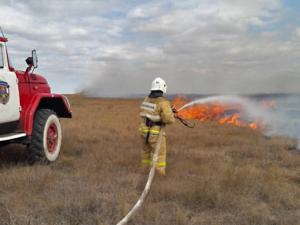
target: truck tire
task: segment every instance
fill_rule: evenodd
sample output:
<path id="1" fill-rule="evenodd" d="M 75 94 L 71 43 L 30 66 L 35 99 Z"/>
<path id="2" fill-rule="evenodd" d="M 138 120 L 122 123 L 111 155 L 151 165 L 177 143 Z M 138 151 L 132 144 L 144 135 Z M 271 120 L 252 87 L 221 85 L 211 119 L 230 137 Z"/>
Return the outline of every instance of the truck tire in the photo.
<path id="1" fill-rule="evenodd" d="M 29 146 L 29 156 L 28 160 L 30 164 L 37 162 L 45 163 L 49 163 L 55 161 L 58 157 L 60 152 L 62 136 L 62 131 L 61 127 L 60 122 L 55 112 L 49 109 L 41 109 L 36 112 L 34 120 L 31 142 Z"/>

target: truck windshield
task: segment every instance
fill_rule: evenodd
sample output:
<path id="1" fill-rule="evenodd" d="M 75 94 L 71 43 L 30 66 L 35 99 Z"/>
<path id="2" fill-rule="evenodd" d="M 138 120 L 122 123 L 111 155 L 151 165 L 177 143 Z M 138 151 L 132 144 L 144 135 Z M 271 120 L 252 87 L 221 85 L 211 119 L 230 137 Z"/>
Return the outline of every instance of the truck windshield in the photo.
<path id="1" fill-rule="evenodd" d="M 4 68 L 3 52 L 3 47 L 4 46 L 0 45 L 0 69 L 3 68 Z"/>

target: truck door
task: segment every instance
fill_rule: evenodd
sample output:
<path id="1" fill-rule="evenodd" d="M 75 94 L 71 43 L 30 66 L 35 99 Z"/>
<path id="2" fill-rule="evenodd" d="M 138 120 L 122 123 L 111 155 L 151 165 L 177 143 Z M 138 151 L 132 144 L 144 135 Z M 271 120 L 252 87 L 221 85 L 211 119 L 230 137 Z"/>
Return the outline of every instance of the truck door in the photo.
<path id="1" fill-rule="evenodd" d="M 17 78 L 15 72 L 11 72 L 9 69 L 6 48 L 4 44 L 5 43 L 0 43 L 0 124 L 17 121 L 20 117 L 20 102 L 18 85 Z"/>

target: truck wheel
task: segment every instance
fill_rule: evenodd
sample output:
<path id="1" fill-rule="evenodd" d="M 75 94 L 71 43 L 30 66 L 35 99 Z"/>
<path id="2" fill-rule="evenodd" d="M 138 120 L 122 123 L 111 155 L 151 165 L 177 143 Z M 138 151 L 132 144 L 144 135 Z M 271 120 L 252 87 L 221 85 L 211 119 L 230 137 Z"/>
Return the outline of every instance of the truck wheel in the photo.
<path id="1" fill-rule="evenodd" d="M 34 163 L 38 161 L 41 162 L 47 163 L 55 161 L 58 157 L 60 152 L 62 136 L 62 132 L 60 122 L 55 112 L 49 109 L 39 109 L 36 113 L 34 120 L 33 130 L 32 135 L 31 143 L 29 147 L 29 163 Z"/>

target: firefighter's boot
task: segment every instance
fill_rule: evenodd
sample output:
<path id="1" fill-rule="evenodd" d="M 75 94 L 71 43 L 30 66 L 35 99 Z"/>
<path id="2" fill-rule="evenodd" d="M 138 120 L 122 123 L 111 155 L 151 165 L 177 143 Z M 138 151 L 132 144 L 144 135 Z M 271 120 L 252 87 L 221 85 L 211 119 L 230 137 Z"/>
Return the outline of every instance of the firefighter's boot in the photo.
<path id="1" fill-rule="evenodd" d="M 157 171 L 159 175 L 164 176 L 166 175 L 165 167 L 160 167 L 162 168 L 156 168 Z"/>

